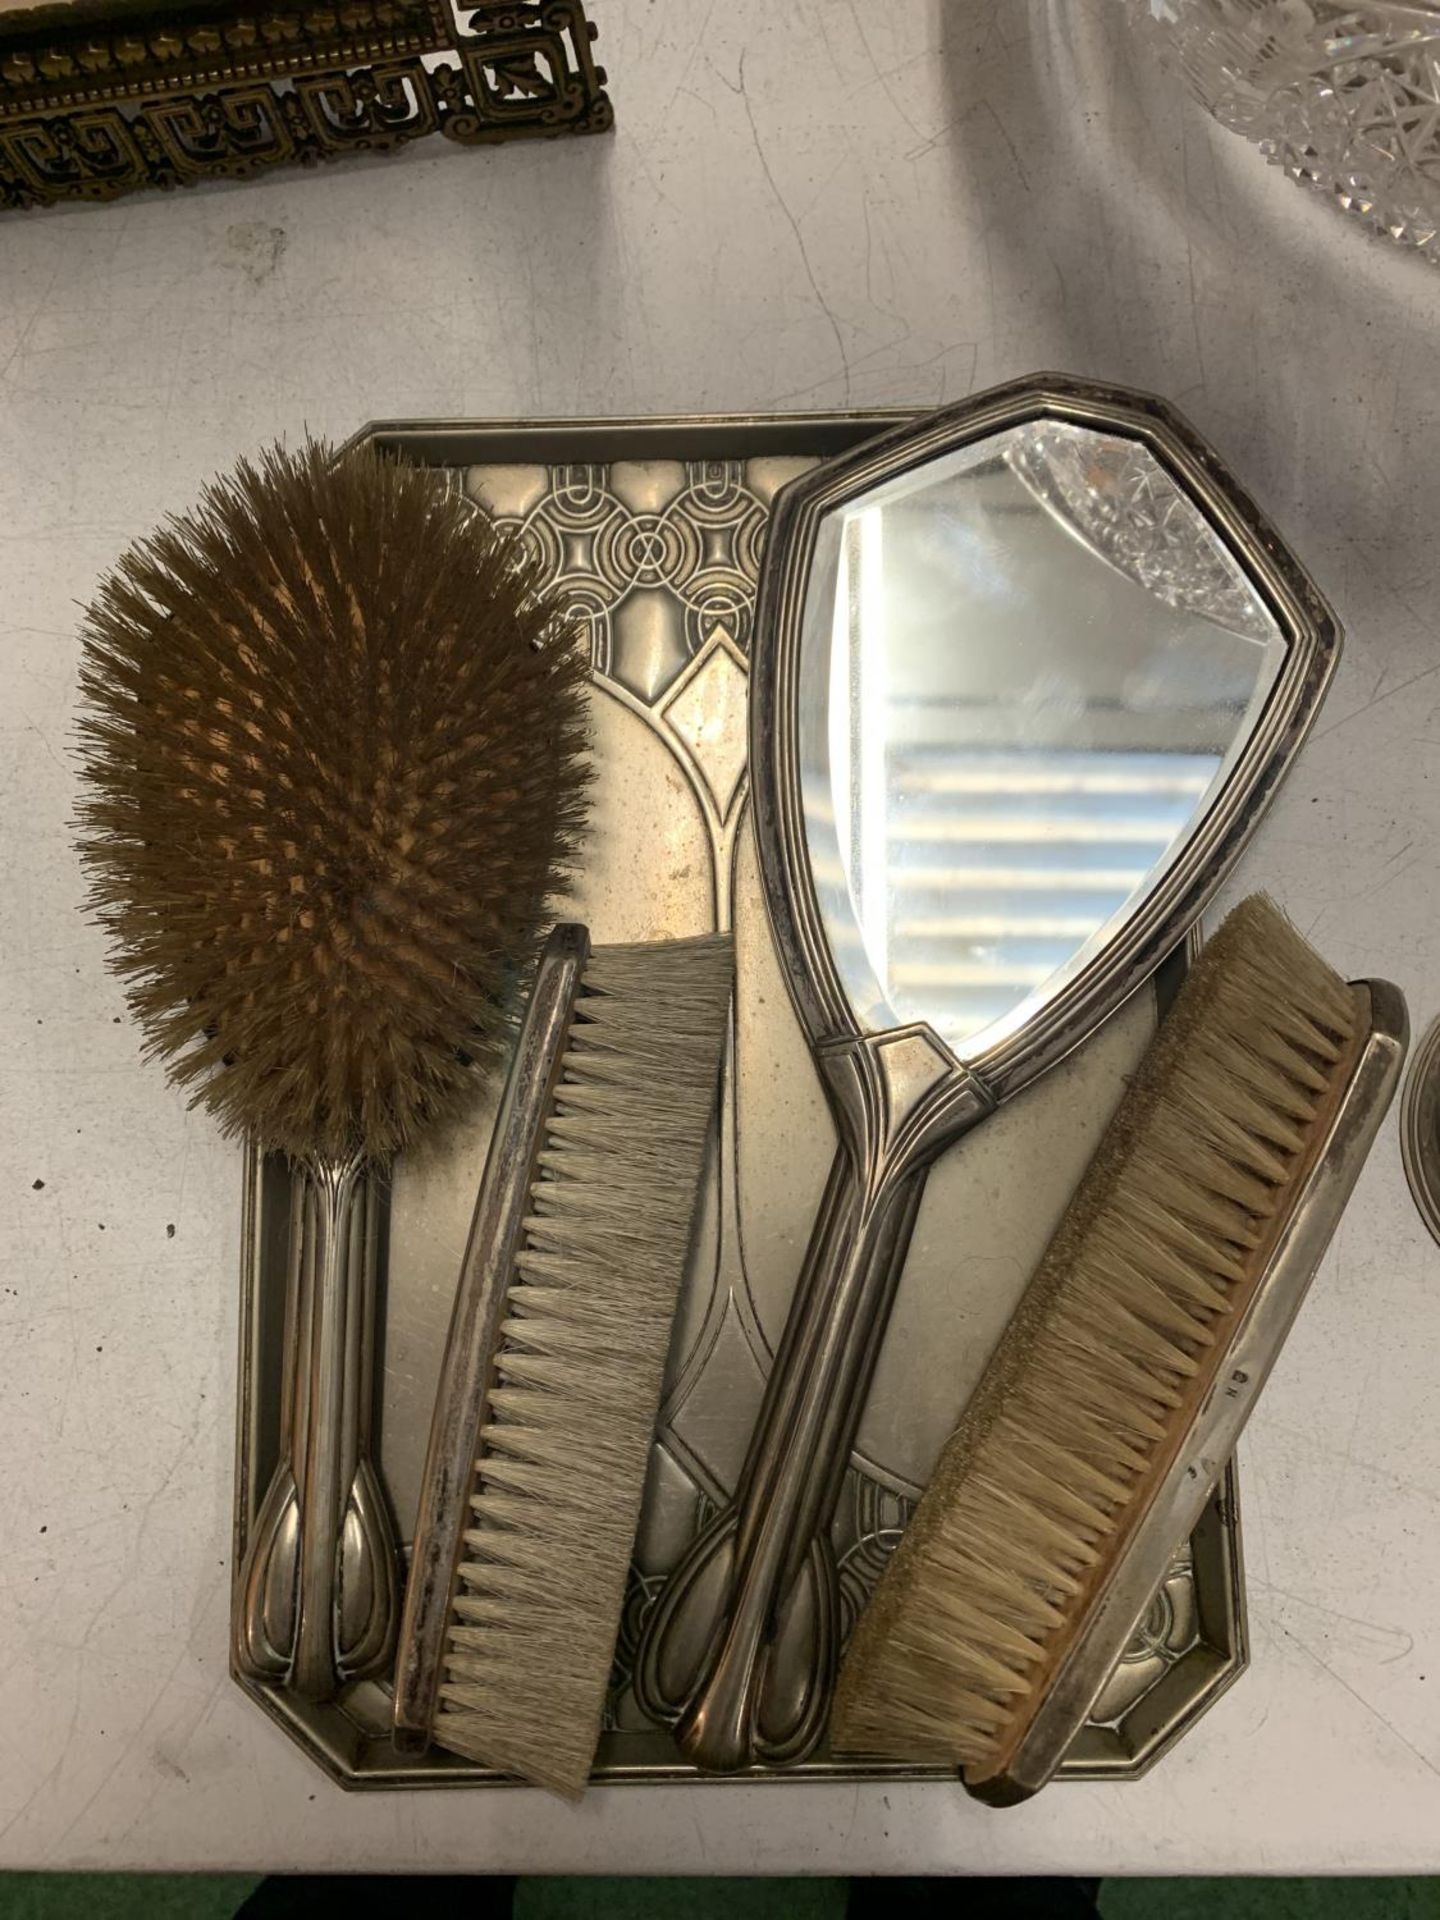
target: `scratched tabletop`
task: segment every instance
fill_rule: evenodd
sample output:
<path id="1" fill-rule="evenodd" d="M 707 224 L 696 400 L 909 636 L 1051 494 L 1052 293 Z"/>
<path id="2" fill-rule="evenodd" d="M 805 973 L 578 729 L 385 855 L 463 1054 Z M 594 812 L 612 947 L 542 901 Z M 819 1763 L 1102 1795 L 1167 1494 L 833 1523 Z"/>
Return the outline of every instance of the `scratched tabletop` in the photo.
<path id="1" fill-rule="evenodd" d="M 1130 47 L 1114 0 L 593 0 L 619 121 L 614 138 L 470 153 L 427 141 L 400 158 L 254 184 L 6 219 L 0 246 L 0 1662 L 0 1866 L 834 1872 L 1440 1871 L 1440 1258 L 1409 1203 L 1390 1121 L 1241 1451 L 1253 1667 L 1172 1755 L 1139 1784 L 1055 1787 L 1029 1807 L 997 1815 L 943 1784 L 605 1789 L 570 1811 L 525 1791 L 345 1797 L 239 1694 L 226 1672 L 240 1199 L 240 1157 L 146 1065 L 82 903 L 69 837 L 77 608 L 121 548 L 264 438 L 308 427 L 341 439 L 369 417 L 592 415 L 934 404 L 1047 365 L 1151 387 L 1176 400 L 1237 470 L 1332 597 L 1349 634 L 1342 670 L 1315 732 L 1230 892 L 1267 886 L 1338 968 L 1399 981 L 1421 1028 L 1440 1010 L 1440 401 L 1436 270 L 1365 235 L 1184 104 Z"/>

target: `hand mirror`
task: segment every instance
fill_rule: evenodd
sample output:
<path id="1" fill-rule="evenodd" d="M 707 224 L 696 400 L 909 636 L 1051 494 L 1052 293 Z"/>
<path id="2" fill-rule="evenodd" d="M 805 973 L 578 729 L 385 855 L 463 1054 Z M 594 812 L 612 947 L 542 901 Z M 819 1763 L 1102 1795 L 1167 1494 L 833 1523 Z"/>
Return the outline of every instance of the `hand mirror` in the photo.
<path id="1" fill-rule="evenodd" d="M 751 686 L 751 775 L 759 853 L 772 929 L 841 1137 L 736 1496 L 694 1544 L 662 1595 L 643 1644 L 636 1688 L 646 1709 L 674 1722 L 686 1756 L 720 1771 L 801 1759 L 822 1735 L 838 1650 L 838 1588 L 827 1533 L 930 1165 L 939 1152 L 1085 1039 L 1183 937 L 1236 858 L 1313 716 L 1338 654 L 1338 629 L 1313 586 L 1206 447 L 1159 401 L 1043 375 L 894 431 L 790 484 L 778 498 L 762 578 Z M 963 1223 L 956 1236 L 956 1285 L 964 1285 Z"/>

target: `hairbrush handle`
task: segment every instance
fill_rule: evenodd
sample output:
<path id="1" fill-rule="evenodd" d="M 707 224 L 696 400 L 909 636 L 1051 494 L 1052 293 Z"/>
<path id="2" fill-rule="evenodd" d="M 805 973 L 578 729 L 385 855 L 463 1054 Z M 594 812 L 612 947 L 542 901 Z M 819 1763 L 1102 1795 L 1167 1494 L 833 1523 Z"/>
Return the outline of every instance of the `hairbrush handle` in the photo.
<path id="1" fill-rule="evenodd" d="M 249 1679 L 286 1685 L 307 1700 L 327 1701 L 345 1684 L 381 1669 L 393 1649 L 398 1613 L 397 1548 L 389 1512 L 369 1452 L 378 1238 L 376 1194 L 360 1157 L 315 1160 L 296 1170 L 292 1215 L 279 1459 L 251 1533 L 237 1583 L 233 1621 L 234 1663 Z"/>
<path id="2" fill-rule="evenodd" d="M 681 1751 L 709 1771 L 733 1771 L 756 1763 L 783 1765 L 804 1758 L 823 1733 L 838 1654 L 838 1580 L 827 1536 L 928 1173 L 928 1160 L 898 1168 L 868 1192 L 844 1146 L 834 1162 L 735 1498 L 697 1538 L 665 1587 L 642 1646 L 636 1685 L 642 1707 L 674 1723 Z"/>

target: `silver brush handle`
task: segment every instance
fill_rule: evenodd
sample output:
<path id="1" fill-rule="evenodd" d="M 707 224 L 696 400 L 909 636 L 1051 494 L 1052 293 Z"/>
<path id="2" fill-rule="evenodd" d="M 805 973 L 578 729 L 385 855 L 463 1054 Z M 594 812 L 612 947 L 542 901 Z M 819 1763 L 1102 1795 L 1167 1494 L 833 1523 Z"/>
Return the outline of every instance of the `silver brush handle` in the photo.
<path id="1" fill-rule="evenodd" d="M 471 1518 L 469 1497 L 476 1470 L 512 1275 L 530 1207 L 536 1155 L 544 1141 L 544 1119 L 552 1108 L 591 947 L 587 928 L 562 922 L 553 929 L 542 954 L 503 1092 L 464 1254 L 442 1361 L 421 1490 L 395 1664 L 394 1715 L 396 1745 L 403 1751 L 424 1752 L 436 1717 L 457 1570 Z"/>
<path id="2" fill-rule="evenodd" d="M 308 1701 L 327 1701 L 345 1684 L 383 1668 L 393 1648 L 398 1614 L 397 1547 L 388 1509 L 369 1453 L 377 1257 L 374 1192 L 358 1158 L 316 1161 L 296 1172 L 292 1212 L 280 1455 L 248 1542 L 237 1585 L 233 1616 L 234 1663 L 250 1679 L 287 1686 Z"/>
<path id="3" fill-rule="evenodd" d="M 677 1741 L 686 1757 L 708 1770 L 730 1772 L 755 1764 L 791 1764 L 811 1751 L 824 1730 L 838 1655 L 838 1584 L 828 1534 L 928 1173 L 926 1160 L 867 1194 L 843 1146 L 833 1165 L 735 1498 L 697 1538 L 665 1587 L 643 1645 L 636 1690 L 646 1711 L 675 1722 Z"/>

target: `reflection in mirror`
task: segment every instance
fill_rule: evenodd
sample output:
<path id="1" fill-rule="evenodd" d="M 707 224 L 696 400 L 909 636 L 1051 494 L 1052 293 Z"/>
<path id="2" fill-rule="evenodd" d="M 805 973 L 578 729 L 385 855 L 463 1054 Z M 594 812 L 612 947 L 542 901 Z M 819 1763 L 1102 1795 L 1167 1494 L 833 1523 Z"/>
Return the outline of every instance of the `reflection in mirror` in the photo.
<path id="1" fill-rule="evenodd" d="M 870 1031 L 927 1021 L 960 1057 L 973 1057 L 1015 1031 L 1085 965 L 1176 859 L 1245 745 L 1285 660 L 1285 641 L 1271 613 L 1213 528 L 1141 442 L 1067 423 L 1041 419 L 935 458 L 831 512 L 820 522 L 803 618 L 798 712 L 807 848 L 831 954 L 858 1021 Z"/>

